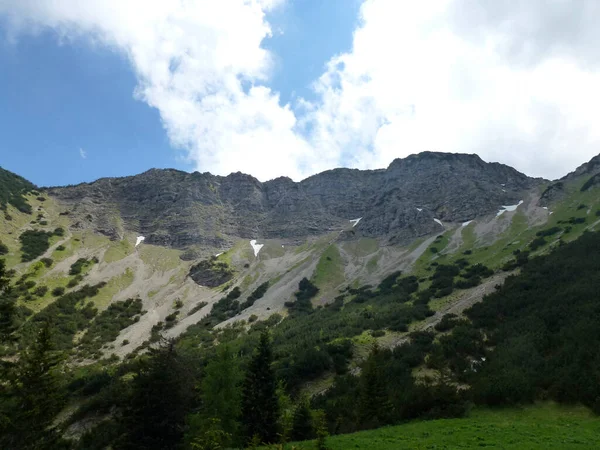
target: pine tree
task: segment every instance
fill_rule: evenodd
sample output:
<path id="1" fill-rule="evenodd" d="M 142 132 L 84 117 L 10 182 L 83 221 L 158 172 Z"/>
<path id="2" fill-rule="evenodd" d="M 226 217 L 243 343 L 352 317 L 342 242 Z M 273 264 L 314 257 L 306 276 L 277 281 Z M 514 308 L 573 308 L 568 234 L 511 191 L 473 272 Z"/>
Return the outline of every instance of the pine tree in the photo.
<path id="1" fill-rule="evenodd" d="M 387 394 L 386 383 L 384 372 L 384 362 L 383 355 L 379 347 L 375 345 L 370 354 L 362 369 L 360 380 L 359 416 L 361 421 L 361 428 L 372 428 L 387 424 L 391 421 L 392 406 Z"/>
<path id="2" fill-rule="evenodd" d="M 272 366 L 273 356 L 268 331 L 264 330 L 261 334 L 258 346 L 249 365 L 244 382 L 242 398 L 242 421 L 247 442 L 249 442 L 256 436 L 264 443 L 275 443 L 278 439 L 279 431 L 278 422 L 279 410 L 277 394 L 277 381 Z"/>
<path id="3" fill-rule="evenodd" d="M 150 356 L 140 365 L 132 383 L 132 396 L 123 416 L 123 430 L 124 434 L 118 448 L 127 449 L 167 449 L 176 448 L 182 440 L 185 421 L 192 389 L 191 380 L 181 360 L 174 347 L 174 341 L 165 342 L 159 348 L 150 350 Z"/>
<path id="4" fill-rule="evenodd" d="M 315 438 L 315 433 L 312 414 L 309 404 L 308 399 L 302 398 L 295 409 L 293 417 L 293 424 L 291 436 L 293 441 L 301 441 L 313 439 Z"/>
<path id="5" fill-rule="evenodd" d="M 209 362 L 206 367 L 201 385 L 202 411 L 189 417 L 189 431 L 186 437 L 186 441 L 194 443 L 204 442 L 208 439 L 214 441 L 216 436 L 224 440 L 223 445 L 231 444 L 231 439 L 239 435 L 239 420 L 241 412 L 241 390 L 242 374 L 239 368 L 237 359 L 231 350 L 227 345 L 220 345 L 215 358 Z"/>
<path id="6" fill-rule="evenodd" d="M 14 409 L 9 414 L 10 425 L 4 438 L 11 443 L 5 448 L 36 449 L 46 449 L 59 448 L 61 439 L 52 427 L 52 423 L 58 413 L 64 405 L 64 394 L 60 381 L 60 371 L 62 356 L 59 352 L 54 351 L 49 323 L 45 323 L 40 330 L 36 340 L 30 350 L 23 351 L 20 360 L 12 372 L 11 383 L 11 393 Z"/>

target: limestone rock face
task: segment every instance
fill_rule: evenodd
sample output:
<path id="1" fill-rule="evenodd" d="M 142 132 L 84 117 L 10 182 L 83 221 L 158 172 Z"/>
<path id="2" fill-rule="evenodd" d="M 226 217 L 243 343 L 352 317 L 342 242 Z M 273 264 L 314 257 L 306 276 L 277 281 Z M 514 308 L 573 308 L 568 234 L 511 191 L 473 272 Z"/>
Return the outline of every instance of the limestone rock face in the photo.
<path id="1" fill-rule="evenodd" d="M 434 219 L 449 222 L 466 221 L 485 214 L 495 213 L 501 205 L 517 203 L 526 191 L 540 184 L 543 180 L 530 178 L 505 165 L 485 162 L 475 155 L 426 152 L 393 161 L 387 169 L 375 170 L 334 169 L 310 177 L 300 182 L 283 177 L 265 182 L 238 172 L 225 177 L 204 173 L 153 169 L 137 176 L 104 179 L 75 186 L 48 189 L 48 193 L 64 204 L 78 220 L 77 227 L 88 227 L 116 239 L 128 230 L 144 235 L 148 243 L 183 249 L 193 246 L 208 249 L 225 247 L 237 239 L 276 238 L 299 243 L 307 237 L 352 228 L 351 219 L 363 218 L 352 231 L 363 236 L 376 237 L 392 242 L 401 243 L 443 229 Z"/>

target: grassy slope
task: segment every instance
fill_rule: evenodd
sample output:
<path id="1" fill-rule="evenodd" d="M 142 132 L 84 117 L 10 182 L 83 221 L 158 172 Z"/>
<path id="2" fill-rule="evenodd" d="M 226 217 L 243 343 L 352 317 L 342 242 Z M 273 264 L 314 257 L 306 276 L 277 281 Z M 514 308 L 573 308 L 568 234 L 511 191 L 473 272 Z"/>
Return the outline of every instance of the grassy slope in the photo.
<path id="1" fill-rule="evenodd" d="M 402 425 L 345 435 L 330 437 L 326 442 L 331 450 L 361 449 L 384 450 L 417 449 L 465 449 L 469 448 L 510 449 L 587 449 L 600 448 L 600 418 L 592 416 L 590 412 L 582 407 L 562 407 L 550 404 L 546 404 L 517 409 L 493 410 L 474 410 L 468 418 L 413 422 Z M 285 449 L 304 449 L 315 448 L 313 442 L 290 444 Z"/>

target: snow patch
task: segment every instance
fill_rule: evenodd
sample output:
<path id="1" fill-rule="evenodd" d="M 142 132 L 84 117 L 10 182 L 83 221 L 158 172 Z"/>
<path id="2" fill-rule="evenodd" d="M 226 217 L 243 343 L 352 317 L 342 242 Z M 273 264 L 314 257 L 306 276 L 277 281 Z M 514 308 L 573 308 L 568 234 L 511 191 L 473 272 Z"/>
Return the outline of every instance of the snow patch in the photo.
<path id="1" fill-rule="evenodd" d="M 416 208 L 418 212 L 422 212 L 424 210 L 421 208 Z"/>
<path id="2" fill-rule="evenodd" d="M 472 223 L 474 221 L 472 220 L 465 222 L 461 225 L 464 227 L 465 227 Z"/>
<path id="3" fill-rule="evenodd" d="M 502 189 L 502 192 L 506 193 L 506 190 L 504 189 Z"/>
<path id="4" fill-rule="evenodd" d="M 507 185 L 505 184 L 501 184 L 502 187 L 505 187 Z"/>
<path id="5" fill-rule="evenodd" d="M 543 207 L 544 210 L 548 210 L 548 207 Z"/>
<path id="6" fill-rule="evenodd" d="M 142 242 L 146 239 L 145 238 L 144 236 L 138 236 L 136 240 L 136 242 L 135 247 L 136 247 Z"/>
<path id="7" fill-rule="evenodd" d="M 353 223 L 352 227 L 354 227 L 359 223 L 362 218 L 363 217 L 355 219 L 353 219 L 349 221 Z"/>
<path id="8" fill-rule="evenodd" d="M 518 207 L 519 206 L 524 203 L 522 199 L 517 205 L 502 206 L 502 207 L 497 214 L 497 217 L 501 216 L 504 212 L 515 212 Z"/>
<path id="9" fill-rule="evenodd" d="M 441 226 L 444 227 L 443 222 L 442 224 L 441 220 L 437 219 L 434 218 L 433 220 Z"/>
<path id="10" fill-rule="evenodd" d="M 252 246 L 255 256 L 256 257 L 261 249 L 264 245 L 265 244 L 257 244 L 257 240 L 251 240 L 250 243 L 251 247 Z"/>
<path id="11" fill-rule="evenodd" d="M 217 254 L 216 253 L 215 257 L 218 257 L 224 253 L 222 252 Z"/>

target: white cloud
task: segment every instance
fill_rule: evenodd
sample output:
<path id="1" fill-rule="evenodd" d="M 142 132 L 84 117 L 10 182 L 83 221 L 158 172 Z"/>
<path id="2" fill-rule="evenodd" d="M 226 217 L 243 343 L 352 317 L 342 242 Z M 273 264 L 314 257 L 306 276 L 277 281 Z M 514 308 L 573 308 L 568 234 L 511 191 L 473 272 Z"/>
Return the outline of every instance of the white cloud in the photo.
<path id="1" fill-rule="evenodd" d="M 87 154 L 85 150 L 83 148 L 79 148 L 79 152 L 80 156 L 82 159 L 86 159 L 87 158 Z"/>
<path id="2" fill-rule="evenodd" d="M 467 0 L 424 2 L 389 0 L 365 0 L 361 8 L 361 26 L 355 30 L 352 51 L 333 58 L 314 86 L 319 98 L 313 104 L 301 100 L 296 110 L 280 103 L 279 96 L 267 86 L 273 58 L 260 45 L 272 33 L 264 14 L 286 0 L 94 0 L 78 1 L 0 0 L 0 15 L 8 16 L 16 34 L 50 27 L 58 31 L 64 42 L 88 36 L 94 43 L 111 46 L 128 57 L 138 76 L 137 98 L 158 109 L 172 144 L 186 149 L 199 170 L 222 174 L 240 170 L 264 179 L 285 175 L 299 178 L 333 166 L 381 167 L 398 157 L 425 150 L 479 153 L 484 159 L 504 162 L 532 175 L 557 177 L 600 152 L 600 128 L 594 123 L 600 112 L 599 68 L 600 34 L 596 25 L 600 12 L 598 0 L 582 0 L 574 4 L 565 0 L 498 2 L 494 0 Z"/>

